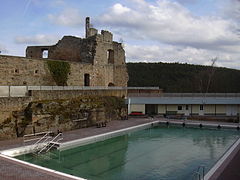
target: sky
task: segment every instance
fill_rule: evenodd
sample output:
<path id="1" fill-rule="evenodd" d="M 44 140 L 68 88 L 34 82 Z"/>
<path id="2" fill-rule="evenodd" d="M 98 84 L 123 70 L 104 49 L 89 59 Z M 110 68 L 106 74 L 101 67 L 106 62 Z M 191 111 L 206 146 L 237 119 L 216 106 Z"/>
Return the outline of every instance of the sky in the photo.
<path id="1" fill-rule="evenodd" d="M 6 0 L 2 0 L 0 8 L 0 20 L 1 24 L 0 33 L 0 48 L 1 54 L 19 56 L 25 56 L 25 50 L 27 46 L 34 45 L 53 45 L 65 35 L 71 35 L 79 37 L 84 37 L 84 27 L 85 17 L 90 16 L 92 26 L 100 31 L 102 29 L 111 31 L 114 36 L 114 40 L 122 42 L 126 53 L 126 62 L 175 62 L 192 64 L 211 65 L 212 59 L 217 58 L 215 66 L 240 69 L 240 0 Z"/>

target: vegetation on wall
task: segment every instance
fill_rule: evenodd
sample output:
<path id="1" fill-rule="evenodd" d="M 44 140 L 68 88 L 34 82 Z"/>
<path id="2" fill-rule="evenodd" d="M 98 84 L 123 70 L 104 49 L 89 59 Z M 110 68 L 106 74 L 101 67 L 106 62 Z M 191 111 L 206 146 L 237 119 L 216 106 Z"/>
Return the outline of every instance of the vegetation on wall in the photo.
<path id="1" fill-rule="evenodd" d="M 68 62 L 62 61 L 47 61 L 47 65 L 50 72 L 54 80 L 58 86 L 67 86 L 68 74 L 69 76 L 70 70 L 70 64 Z"/>
<path id="2" fill-rule="evenodd" d="M 137 87 L 148 87 L 152 86 L 159 87 L 165 92 L 178 93 L 185 93 L 189 92 L 200 93 L 235 93 L 240 92 L 240 85 L 239 81 L 240 77 L 240 71 L 238 70 L 220 67 L 216 67 L 196 65 L 175 63 L 128 63 L 127 65 L 129 77 L 128 86 Z M 215 71 L 213 75 L 211 75 L 211 71 Z"/>
<path id="3" fill-rule="evenodd" d="M 127 108 L 126 103 L 125 105 L 125 100 L 122 98 L 111 96 L 113 97 L 107 97 L 103 99 L 103 106 L 104 106 L 106 110 L 106 114 L 111 118 L 115 116 L 115 115 L 119 117 L 123 118 L 122 115 L 122 111 Z"/>

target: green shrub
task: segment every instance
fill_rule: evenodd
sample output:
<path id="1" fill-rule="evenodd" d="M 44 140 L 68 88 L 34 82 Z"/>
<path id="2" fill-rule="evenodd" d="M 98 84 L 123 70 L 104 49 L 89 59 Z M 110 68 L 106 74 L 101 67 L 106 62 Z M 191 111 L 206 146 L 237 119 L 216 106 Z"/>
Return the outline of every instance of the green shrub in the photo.
<path id="1" fill-rule="evenodd" d="M 70 64 L 68 62 L 62 61 L 47 61 L 48 68 L 54 80 L 58 86 L 67 86 L 68 75 L 70 72 Z"/>

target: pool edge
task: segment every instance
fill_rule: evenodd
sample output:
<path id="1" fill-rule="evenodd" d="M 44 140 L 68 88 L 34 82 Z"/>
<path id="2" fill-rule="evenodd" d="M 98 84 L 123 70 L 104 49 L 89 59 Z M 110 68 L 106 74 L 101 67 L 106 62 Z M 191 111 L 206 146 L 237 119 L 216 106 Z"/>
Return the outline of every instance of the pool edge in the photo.
<path id="1" fill-rule="evenodd" d="M 224 154 L 214 165 L 208 172 L 204 177 L 204 180 L 214 180 L 218 178 L 227 166 L 232 160 L 238 152 L 240 149 L 240 138 L 238 138 L 235 142 Z"/>
<path id="2" fill-rule="evenodd" d="M 23 166 L 27 168 L 32 169 L 41 173 L 42 173 L 53 176 L 57 178 L 59 178 L 69 180 L 88 180 L 80 177 L 79 177 L 68 174 L 54 170 L 44 167 L 30 163 L 24 161 L 11 157 L 4 155 L 0 153 L 0 157 L 9 162 L 12 162 L 18 165 Z"/>
<path id="3" fill-rule="evenodd" d="M 79 146 L 81 146 L 102 141 L 115 137 L 127 134 L 138 130 L 150 128 L 150 127 L 155 126 L 159 124 L 159 123 L 158 119 L 157 121 L 153 121 L 139 125 L 122 129 L 116 130 L 114 131 L 101 134 L 88 137 L 75 140 L 70 141 L 63 143 L 61 143 L 59 148 L 57 148 L 61 151 L 73 148 Z"/>

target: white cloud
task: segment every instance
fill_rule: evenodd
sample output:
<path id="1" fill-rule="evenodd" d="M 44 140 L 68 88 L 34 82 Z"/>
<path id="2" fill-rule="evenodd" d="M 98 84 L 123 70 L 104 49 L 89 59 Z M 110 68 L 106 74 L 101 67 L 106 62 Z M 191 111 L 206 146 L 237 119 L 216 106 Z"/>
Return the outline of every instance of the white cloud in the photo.
<path id="1" fill-rule="evenodd" d="M 116 4 L 112 7 L 112 10 L 118 15 L 124 14 L 125 13 L 130 12 L 130 9 L 126 7 L 125 7 L 122 5 L 118 3 Z"/>
<path id="2" fill-rule="evenodd" d="M 121 33 L 122 31 L 126 32 L 127 38 L 131 37 L 138 39 L 151 40 L 174 45 L 190 46 L 192 47 L 206 49 L 216 49 L 220 46 L 225 45 L 231 45 L 240 44 L 235 30 L 237 29 L 237 23 L 233 21 L 224 19 L 217 17 L 211 17 L 205 16 L 199 17 L 192 15 L 190 11 L 178 3 L 167 0 L 158 0 L 154 5 L 141 0 L 133 0 L 140 3 L 131 8 L 117 3 L 99 18 L 99 22 L 102 24 L 107 24 L 113 28 L 117 32 Z M 119 11 L 121 12 L 121 16 L 119 16 Z"/>
<path id="3" fill-rule="evenodd" d="M 239 27 L 239 20 L 236 21 L 236 18 L 229 18 L 221 16 L 199 16 L 193 15 L 193 13 L 182 5 L 186 3 L 191 3 L 187 0 L 178 0 L 183 4 L 181 4 L 177 1 L 161 0 L 151 3 L 145 0 L 129 0 L 134 4 L 116 4 L 111 7 L 104 13 L 98 19 L 99 24 L 110 27 L 112 31 L 123 37 L 126 41 L 126 56 L 129 61 L 140 61 L 157 62 L 157 61 L 190 63 L 197 64 L 210 64 L 212 58 L 218 57 L 217 65 L 235 68 L 240 68 L 240 62 L 238 62 L 240 58 L 239 50 L 240 48 L 240 41 L 239 36 L 236 32 Z M 239 3 L 239 0 L 230 0 Z M 150 45 L 143 45 L 141 44 L 152 44 Z M 118 15 L 120 11 L 122 15 Z M 134 41 L 137 45 L 133 45 Z"/>
<path id="4" fill-rule="evenodd" d="M 211 63 L 211 59 L 217 57 L 218 59 L 216 63 L 217 66 L 222 66 L 234 68 L 240 68 L 240 62 L 236 62 L 236 59 L 240 59 L 240 55 L 238 53 L 234 54 L 231 54 L 223 52 L 211 51 L 203 49 L 199 49 L 191 47 L 182 47 L 170 45 L 163 45 L 159 46 L 155 45 L 141 46 L 143 45 L 126 45 L 125 49 L 126 51 L 126 56 L 128 60 L 128 61 L 135 62 L 145 61 L 150 62 L 176 62 L 194 64 L 210 65 Z"/>
<path id="5" fill-rule="evenodd" d="M 48 19 L 53 23 L 58 25 L 74 27 L 78 26 L 82 26 L 83 24 L 83 19 L 78 10 L 73 8 L 69 8 L 64 10 L 59 14 L 50 14 L 48 15 Z"/>
<path id="6" fill-rule="evenodd" d="M 222 16 L 224 17 L 231 18 L 237 20 L 238 23 L 240 23 L 239 21 L 240 17 L 240 0 L 227 0 L 229 1 L 224 1 L 224 3 L 222 7 L 220 7 L 222 11 Z"/>
<path id="7" fill-rule="evenodd" d="M 19 44 L 47 44 L 47 45 L 51 44 L 55 44 L 59 38 L 58 36 L 51 35 L 37 34 L 39 35 L 31 36 L 19 36 L 15 37 L 15 42 Z"/>

